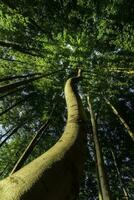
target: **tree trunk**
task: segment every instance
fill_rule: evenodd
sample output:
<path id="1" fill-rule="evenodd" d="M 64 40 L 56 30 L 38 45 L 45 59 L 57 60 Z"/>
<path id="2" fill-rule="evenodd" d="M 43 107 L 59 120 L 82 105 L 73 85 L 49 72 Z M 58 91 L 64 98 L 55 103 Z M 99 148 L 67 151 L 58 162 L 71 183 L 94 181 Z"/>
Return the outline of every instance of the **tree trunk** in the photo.
<path id="1" fill-rule="evenodd" d="M 30 74 L 25 74 L 13 76 L 12 75 L 0 78 L 0 82 L 12 80 L 20 78 L 24 78 L 31 77 L 39 75 L 42 75 L 42 73 L 32 73 Z"/>
<path id="2" fill-rule="evenodd" d="M 110 149 L 113 159 L 114 163 L 117 173 L 121 186 L 124 194 L 124 200 L 129 200 L 129 196 L 127 191 L 122 181 L 121 175 L 117 164 L 114 152 L 113 152 L 112 148 Z"/>
<path id="3" fill-rule="evenodd" d="M 96 160 L 98 175 L 99 180 L 98 181 L 100 186 L 99 191 L 99 196 L 100 194 L 99 198 L 105 200 L 110 200 L 112 199 L 110 193 L 110 191 L 106 175 L 105 170 L 103 157 L 101 148 L 98 137 L 97 132 L 95 117 L 93 112 L 91 103 L 89 97 L 88 98 L 88 103 L 91 119 L 93 134 L 94 143 L 95 147 L 96 156 Z"/>
<path id="4" fill-rule="evenodd" d="M 26 65 L 31 65 L 29 66 L 33 65 L 31 66 L 37 66 L 44 67 L 44 65 L 37 64 L 35 63 L 23 62 L 23 61 L 11 58 L 6 57 L 8 58 L 0 57 L 0 59 L 5 61 L 14 62 Z"/>
<path id="5" fill-rule="evenodd" d="M 97 167 L 96 172 L 97 176 L 98 190 L 98 194 L 99 200 L 103 200 L 102 192 L 101 187 L 101 185 L 99 177 L 98 166 L 95 167 Z M 95 158 L 97 159 L 97 157 Z M 96 161 L 97 164 L 97 160 Z"/>
<path id="6" fill-rule="evenodd" d="M 15 134 L 18 130 L 24 123 L 24 122 L 20 124 L 12 130 L 8 136 L 0 143 L 0 147 L 4 146 L 3 145 L 4 143 L 5 145 L 5 143 L 11 136 Z"/>
<path id="7" fill-rule="evenodd" d="M 9 111 L 20 104 L 24 102 L 29 98 L 30 98 L 30 95 L 18 101 L 6 109 L 4 111 L 0 112 L 0 116 L 1 116 Z"/>
<path id="8" fill-rule="evenodd" d="M 24 47 L 23 47 L 19 44 L 9 42 L 1 41 L 0 42 L 0 46 L 7 47 L 7 48 L 11 48 L 16 51 L 18 51 L 24 54 L 29 54 L 27 55 L 40 57 L 44 58 L 43 57 L 41 54 L 37 54 L 38 51 L 39 53 L 39 49 L 30 48 L 28 49 Z"/>
<path id="9" fill-rule="evenodd" d="M 11 127 L 8 131 L 7 130 L 5 134 L 4 132 L 4 134 L 0 136 L 0 140 L 4 137 L 8 135 L 8 133 L 12 131 L 12 129 Z"/>
<path id="10" fill-rule="evenodd" d="M 109 101 L 105 98 L 106 103 L 109 105 L 113 112 L 118 118 L 121 123 L 122 125 L 123 123 L 123 125 L 132 139 L 134 142 L 134 134 L 131 130 L 127 123 L 125 121 L 119 114 L 115 107 L 109 102 L 111 101 Z"/>
<path id="11" fill-rule="evenodd" d="M 64 133 L 56 144 L 46 152 L 36 159 L 21 169 L 16 172 L 12 175 L 0 182 L 0 190 L 1 200 L 64 200 L 76 200 L 78 196 L 80 179 L 83 171 L 86 149 L 86 119 L 80 98 L 77 93 L 75 85 L 79 78 L 79 77 L 68 79 L 65 88 L 65 95 L 67 104 L 68 114 L 68 118 Z"/>
<path id="12" fill-rule="evenodd" d="M 41 78 L 44 78 L 48 76 L 53 75 L 59 72 L 63 71 L 63 69 L 59 70 L 58 70 L 48 73 L 44 74 L 46 73 L 43 74 L 42 72 L 42 75 L 35 77 L 34 77 L 20 81 L 18 81 L 14 83 L 8 84 L 0 87 L 0 93 L 3 93 L 11 91 L 18 87 L 25 85 Z"/>
<path id="13" fill-rule="evenodd" d="M 25 85 L 32 82 L 33 81 L 37 80 L 44 77 L 43 74 L 42 76 L 30 78 L 31 79 L 26 79 L 21 81 L 17 81 L 17 82 L 5 85 L 0 87 L 0 93 L 3 93 L 8 92 L 17 88 L 17 87 Z"/>
<path id="14" fill-rule="evenodd" d="M 133 69 L 119 68 L 113 68 L 108 71 L 114 73 L 114 72 L 117 73 L 129 75 L 134 75 L 134 70 Z"/>
<path id="15" fill-rule="evenodd" d="M 23 86 L 18 88 L 17 88 L 13 90 L 12 90 L 9 92 L 0 96 L 0 99 L 2 99 L 6 97 L 15 93 L 16 95 L 16 92 L 20 91 L 26 88 L 27 87 Z"/>
<path id="16" fill-rule="evenodd" d="M 50 120 L 49 120 L 44 124 L 43 124 L 39 130 L 37 132 L 30 142 L 26 148 L 17 162 L 11 172 L 11 174 L 12 174 L 20 169 L 23 165 L 33 150 L 36 145 L 37 145 L 37 141 L 40 136 L 43 135 L 42 132 L 44 133 L 44 132 L 47 128 L 50 122 Z"/>
<path id="17" fill-rule="evenodd" d="M 18 120 L 18 125 L 14 128 L 12 128 L 8 131 L 2 136 L 1 135 L 0 139 L 4 137 L 6 138 L 0 143 L 0 147 L 13 135 L 19 130 L 17 129 L 20 129 L 25 123 L 30 121 L 34 116 L 35 118 L 35 115 L 34 115 L 29 114 L 24 117 L 19 119 Z M 7 137 L 4 136 L 8 135 L 7 136 Z"/>

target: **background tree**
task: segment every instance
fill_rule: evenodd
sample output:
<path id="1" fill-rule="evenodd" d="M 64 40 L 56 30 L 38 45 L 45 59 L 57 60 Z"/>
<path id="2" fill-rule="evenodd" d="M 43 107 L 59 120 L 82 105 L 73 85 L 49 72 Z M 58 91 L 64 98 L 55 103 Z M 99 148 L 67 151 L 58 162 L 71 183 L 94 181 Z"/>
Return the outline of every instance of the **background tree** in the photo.
<path id="1" fill-rule="evenodd" d="M 75 75 L 79 66 L 83 71 L 83 79 L 79 87 L 81 97 L 85 108 L 88 108 L 86 97 L 90 92 L 91 99 L 93 99 L 92 106 L 97 119 L 98 135 L 101 144 L 110 187 L 114 199 L 119 200 L 124 198 L 124 194 L 122 188 L 110 149 L 114 149 L 117 164 L 124 187 L 126 188 L 130 199 L 134 198 L 133 193 L 134 189 L 133 184 L 133 142 L 131 138 L 111 109 L 105 102 L 105 98 L 111 102 L 125 121 L 133 133 L 134 131 L 134 45 L 134 5 L 132 0 L 109 1 L 87 0 L 64 1 L 60 0 L 52 1 L 27 1 L 23 0 L 19 1 L 10 1 L 2 0 L 0 6 L 0 88 L 8 88 L 0 94 L 0 113 L 10 107 L 11 109 L 0 117 L 0 131 L 1 143 L 10 134 L 13 129 L 26 119 L 24 125 L 4 143 L 0 150 L 0 169 L 1 179 L 5 177 L 10 173 L 18 159 L 33 137 L 34 133 L 38 130 L 42 123 L 48 119 L 54 102 L 57 102 L 51 123 L 46 132 L 25 163 L 26 164 L 49 148 L 58 140 L 66 122 L 66 111 L 63 90 L 64 84 L 67 78 Z M 97 177 L 95 167 L 95 161 L 94 146 L 91 134 L 91 124 L 90 124 L 88 137 L 88 151 L 85 166 L 85 173 L 81 182 L 80 200 L 92 200 L 98 198 L 97 185 Z M 8 85 L 13 85 L 17 82 L 23 82 L 24 84 L 9 91 Z M 25 101 L 12 108 L 11 107 L 19 100 L 27 98 Z M 34 77 L 46 75 L 44 78 L 34 79 Z M 33 74 L 39 74 L 36 76 L 28 76 Z M 5 79 L 5 77 L 10 77 L 10 79 Z M 8 135 L 4 134 L 9 131 Z M 31 96 L 31 98 L 26 97 Z"/>

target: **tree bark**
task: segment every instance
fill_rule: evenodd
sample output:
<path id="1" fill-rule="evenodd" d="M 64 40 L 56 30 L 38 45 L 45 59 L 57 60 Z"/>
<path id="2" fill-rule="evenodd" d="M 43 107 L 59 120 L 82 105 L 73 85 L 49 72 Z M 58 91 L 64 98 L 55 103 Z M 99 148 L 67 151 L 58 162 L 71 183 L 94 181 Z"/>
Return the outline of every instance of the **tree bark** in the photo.
<path id="1" fill-rule="evenodd" d="M 91 103 L 89 97 L 87 98 L 88 102 L 89 110 L 91 118 L 92 127 L 93 133 L 93 138 L 95 147 L 96 159 L 97 168 L 98 174 L 98 180 L 99 178 L 98 182 L 100 186 L 99 189 L 99 196 L 100 194 L 99 198 L 105 200 L 112 200 L 110 193 L 110 191 L 106 175 L 105 170 L 103 157 L 101 148 L 98 137 L 97 132 L 95 117 L 93 112 Z"/>
<path id="2" fill-rule="evenodd" d="M 64 200 L 76 200 L 78 196 L 79 190 L 80 179 L 83 172 L 85 156 L 86 152 L 86 131 L 87 133 L 86 124 L 86 119 L 80 98 L 76 90 L 76 86 L 75 85 L 79 78 L 79 77 L 70 79 L 66 82 L 65 91 L 65 95 L 67 104 L 68 114 L 68 118 L 66 126 L 63 134 L 57 143 L 45 153 L 21 169 L 16 172 L 12 175 L 0 182 L 0 194 L 1 200 Z"/>

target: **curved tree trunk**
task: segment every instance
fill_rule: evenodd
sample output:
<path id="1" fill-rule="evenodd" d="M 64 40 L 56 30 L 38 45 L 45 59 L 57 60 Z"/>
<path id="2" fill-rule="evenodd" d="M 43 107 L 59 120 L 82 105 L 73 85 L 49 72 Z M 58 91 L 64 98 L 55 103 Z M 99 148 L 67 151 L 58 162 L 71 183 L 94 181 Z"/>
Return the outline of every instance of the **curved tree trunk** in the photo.
<path id="1" fill-rule="evenodd" d="M 79 188 L 80 178 L 82 174 L 83 170 L 86 150 L 86 120 L 81 101 L 78 95 L 74 84 L 78 81 L 78 77 L 67 80 L 65 88 L 65 93 L 67 105 L 68 113 L 68 118 L 64 133 L 57 143 L 50 149 L 45 153 L 15 173 L 4 180 L 0 182 L 0 199 L 3 200 L 76 200 L 79 192 Z"/>
<path id="2" fill-rule="evenodd" d="M 97 170 L 98 174 L 96 175 L 98 175 L 99 194 L 99 199 L 102 200 L 100 199 L 106 200 L 110 200 L 112 199 L 110 193 L 110 191 L 106 175 L 105 171 L 104 162 L 104 161 L 101 148 L 98 137 L 97 132 L 95 117 L 93 112 L 91 103 L 89 97 L 88 98 L 88 102 L 89 108 L 91 119 L 93 133 L 93 137 L 95 149 L 96 157 Z"/>

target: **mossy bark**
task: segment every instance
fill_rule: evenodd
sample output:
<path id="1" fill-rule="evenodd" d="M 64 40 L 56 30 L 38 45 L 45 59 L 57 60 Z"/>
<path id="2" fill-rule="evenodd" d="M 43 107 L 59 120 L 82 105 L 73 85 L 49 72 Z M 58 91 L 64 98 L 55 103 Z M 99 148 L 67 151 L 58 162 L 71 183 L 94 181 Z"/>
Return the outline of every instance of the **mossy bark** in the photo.
<path id="1" fill-rule="evenodd" d="M 86 150 L 86 119 L 83 110 L 82 104 L 79 96 L 76 90 L 75 85 L 78 79 L 79 78 L 72 78 L 67 81 L 65 88 L 65 95 L 67 104 L 68 114 L 68 118 L 64 133 L 57 143 L 50 149 L 45 153 L 21 169 L 12 175 L 0 182 L 0 200 L 76 200 L 79 192 L 79 188 L 80 178 L 83 170 Z"/>

